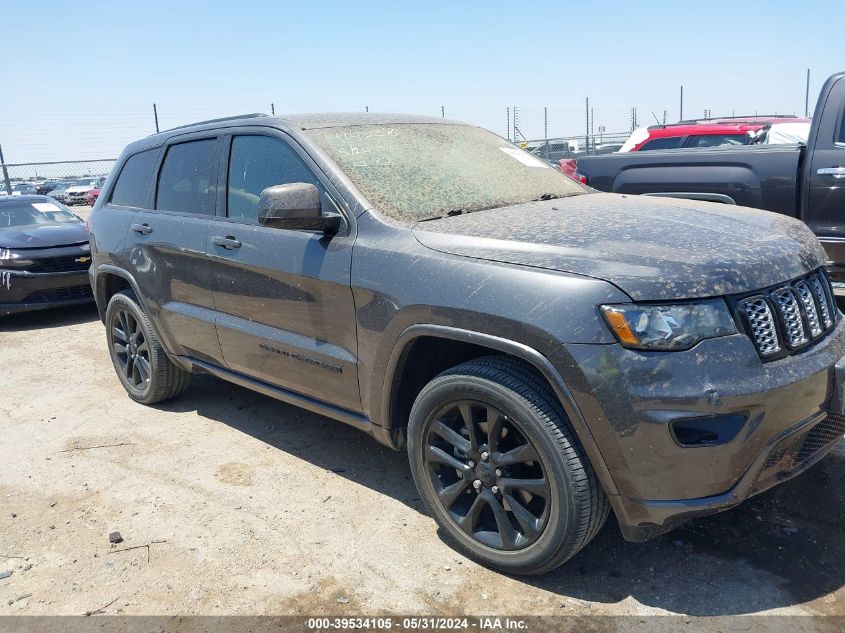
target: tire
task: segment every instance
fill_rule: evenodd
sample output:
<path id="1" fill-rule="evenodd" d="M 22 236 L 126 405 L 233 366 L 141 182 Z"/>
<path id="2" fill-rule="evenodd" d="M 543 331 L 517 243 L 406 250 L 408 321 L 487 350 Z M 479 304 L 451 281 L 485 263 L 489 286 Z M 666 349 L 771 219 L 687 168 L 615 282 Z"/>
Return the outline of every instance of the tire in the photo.
<path id="1" fill-rule="evenodd" d="M 543 379 L 528 365 L 513 358 L 494 356 L 469 361 L 443 372 L 424 387 L 413 404 L 408 425 L 408 450 L 412 473 L 422 500 L 457 551 L 483 565 L 509 574 L 534 575 L 548 572 L 567 561 L 590 542 L 603 526 L 609 513 L 609 503 L 559 402 Z M 465 419 L 472 419 L 473 438 Z"/>
<path id="2" fill-rule="evenodd" d="M 119 379 L 130 397 L 140 403 L 150 405 L 173 398 L 184 392 L 189 385 L 191 374 L 174 364 L 167 356 L 147 316 L 139 304 L 134 291 L 124 290 L 113 295 L 107 306 L 105 320 L 107 332 L 107 344 L 112 362 Z"/>

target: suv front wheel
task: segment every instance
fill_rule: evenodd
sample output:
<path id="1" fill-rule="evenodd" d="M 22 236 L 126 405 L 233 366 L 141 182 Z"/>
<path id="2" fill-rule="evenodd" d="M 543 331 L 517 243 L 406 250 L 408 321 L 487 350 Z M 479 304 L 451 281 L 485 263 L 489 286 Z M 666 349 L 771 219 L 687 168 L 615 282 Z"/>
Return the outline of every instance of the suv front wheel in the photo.
<path id="1" fill-rule="evenodd" d="M 528 366 L 513 358 L 487 357 L 466 362 L 437 376 L 421 391 L 412 408 L 408 426 L 408 452 L 415 483 L 429 511 L 459 551 L 486 566 L 513 574 L 540 574 L 563 564 L 593 539 L 606 520 L 610 508 L 605 495 L 555 396 L 541 378 Z"/>
<path id="2" fill-rule="evenodd" d="M 188 387 L 190 374 L 174 364 L 166 355 L 146 315 L 131 290 L 125 290 L 115 294 L 110 300 L 106 312 L 107 344 L 112 362 L 119 378 L 131 399 L 143 404 L 153 404 L 178 396 Z"/>

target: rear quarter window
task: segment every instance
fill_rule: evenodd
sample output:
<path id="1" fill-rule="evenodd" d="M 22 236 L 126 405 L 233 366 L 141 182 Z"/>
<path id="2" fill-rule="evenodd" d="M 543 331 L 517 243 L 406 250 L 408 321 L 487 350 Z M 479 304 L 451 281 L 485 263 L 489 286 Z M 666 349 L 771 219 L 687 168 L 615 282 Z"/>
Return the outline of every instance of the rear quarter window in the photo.
<path id="1" fill-rule="evenodd" d="M 114 205 L 142 208 L 147 205 L 147 199 L 149 187 L 156 161 L 158 150 L 148 150 L 131 156 L 123 165 L 110 198 L 110 203 Z"/>

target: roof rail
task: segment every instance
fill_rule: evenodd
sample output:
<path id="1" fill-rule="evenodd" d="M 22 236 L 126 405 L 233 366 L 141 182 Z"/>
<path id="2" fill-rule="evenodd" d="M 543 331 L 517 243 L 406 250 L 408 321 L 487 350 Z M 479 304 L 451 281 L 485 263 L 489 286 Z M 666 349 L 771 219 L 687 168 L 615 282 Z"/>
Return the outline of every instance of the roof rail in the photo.
<path id="1" fill-rule="evenodd" d="M 251 113 L 249 114 L 237 115 L 201 121 L 199 122 L 178 126 L 161 131 L 166 132 L 176 130 L 192 127 L 209 124 L 224 122 L 233 120 L 253 118 L 264 117 L 269 116 L 265 113 Z"/>
<path id="2" fill-rule="evenodd" d="M 775 118 L 779 119 L 800 118 L 794 114 L 756 114 L 754 115 L 741 115 L 721 116 L 691 119 L 681 120 L 676 124 L 694 124 L 703 121 L 730 120 L 733 122 L 737 122 L 745 120 L 755 121 L 754 120 Z"/>

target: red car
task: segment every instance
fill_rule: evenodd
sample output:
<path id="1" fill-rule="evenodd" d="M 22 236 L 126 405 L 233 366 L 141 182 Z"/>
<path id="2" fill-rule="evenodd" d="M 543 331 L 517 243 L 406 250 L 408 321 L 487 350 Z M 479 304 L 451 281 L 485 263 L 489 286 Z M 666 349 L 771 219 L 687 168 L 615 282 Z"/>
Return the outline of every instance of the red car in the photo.
<path id="1" fill-rule="evenodd" d="M 88 206 L 93 206 L 95 203 L 101 191 L 100 187 L 96 187 L 89 192 L 86 201 Z"/>
<path id="2" fill-rule="evenodd" d="M 643 151 L 663 149 L 693 148 L 702 147 L 713 147 L 725 145 L 743 145 L 748 143 L 748 132 L 755 132 L 765 126 L 763 122 L 747 123 L 703 123 L 691 122 L 687 123 L 654 126 L 636 129 L 618 151 L 622 152 Z"/>

